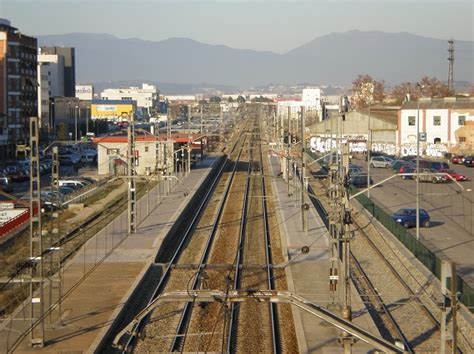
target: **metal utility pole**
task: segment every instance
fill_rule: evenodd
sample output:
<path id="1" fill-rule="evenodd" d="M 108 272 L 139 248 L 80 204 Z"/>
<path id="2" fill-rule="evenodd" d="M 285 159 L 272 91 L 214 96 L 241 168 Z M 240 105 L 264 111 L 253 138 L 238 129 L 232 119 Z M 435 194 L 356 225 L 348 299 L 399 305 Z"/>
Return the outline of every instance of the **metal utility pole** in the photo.
<path id="1" fill-rule="evenodd" d="M 346 185 L 346 177 L 349 170 L 349 144 L 347 143 L 343 145 L 342 158 L 342 173 L 339 177 L 339 187 L 341 192 L 342 202 L 340 205 L 338 226 L 339 242 L 339 248 L 341 256 L 341 277 L 342 305 L 341 312 L 342 318 L 350 322 L 352 318 L 351 302 L 350 279 L 350 241 L 351 237 L 350 224 L 352 224 L 352 220 L 349 203 L 349 194 Z M 345 353 L 351 353 L 353 343 L 354 343 L 353 339 L 347 332 L 343 331 L 342 334 L 342 341 Z"/>
<path id="2" fill-rule="evenodd" d="M 448 346 L 452 347 L 449 353 L 457 353 L 457 295 L 457 283 L 456 268 L 455 264 L 447 261 L 442 261 L 441 268 L 441 283 L 442 303 L 440 304 L 441 312 L 441 326 L 440 330 L 441 334 L 440 353 L 448 353 L 447 348 Z M 451 330 L 449 330 L 449 316 L 451 313 Z M 450 280 L 450 288 L 448 288 L 448 280 Z"/>
<path id="3" fill-rule="evenodd" d="M 367 177 L 367 197 L 370 198 L 370 157 L 372 140 L 371 119 L 371 99 L 369 99 L 369 107 L 368 126 L 367 147 L 367 172 L 368 170 Z"/>
<path id="4" fill-rule="evenodd" d="M 129 124 L 127 129 L 128 141 L 128 152 L 127 156 L 128 168 L 128 233 L 129 235 L 136 232 L 137 223 L 136 214 L 136 182 L 135 178 L 136 174 L 135 167 L 136 163 L 135 148 L 135 139 L 134 118 L 134 114 L 133 110 L 130 114 Z"/>
<path id="5" fill-rule="evenodd" d="M 305 127 L 305 108 L 304 105 L 301 109 L 301 157 L 301 203 L 302 227 L 304 232 L 307 232 L 307 213 L 310 206 L 306 203 L 305 196 L 307 192 L 306 178 L 306 173 L 305 158 L 306 150 Z"/>
<path id="6" fill-rule="evenodd" d="M 89 132 L 89 126 L 90 112 L 90 108 L 86 107 L 86 137 Z"/>
<path id="7" fill-rule="evenodd" d="M 448 76 L 448 89 L 453 92 L 454 92 L 454 41 L 455 40 L 451 39 L 448 41 L 449 45 L 448 52 L 449 54 L 448 59 L 449 63 Z"/>
<path id="8" fill-rule="evenodd" d="M 202 136 L 203 133 L 203 106 L 201 103 L 200 108 L 200 132 Z"/>
<path id="9" fill-rule="evenodd" d="M 78 106 L 75 106 L 75 135 L 74 140 L 77 145 L 78 129 L 77 123 L 78 115 Z"/>
<path id="10" fill-rule="evenodd" d="M 288 196 L 292 196 L 292 192 L 290 186 L 290 159 L 291 143 L 292 139 L 291 132 L 291 107 L 288 107 L 288 121 L 287 146 L 286 167 L 287 168 Z"/>
<path id="11" fill-rule="evenodd" d="M 30 215 L 30 297 L 31 301 L 30 308 L 30 342 L 32 347 L 44 347 L 44 279 L 43 256 L 43 244 L 41 216 L 40 183 L 40 168 L 38 118 L 32 116 L 30 119 Z"/>
<path id="12" fill-rule="evenodd" d="M 191 123 L 191 114 L 192 110 L 190 104 L 188 107 L 188 134 L 187 153 L 187 164 L 186 173 L 187 175 L 190 174 L 191 166 L 191 135 L 190 131 Z"/>
<path id="13" fill-rule="evenodd" d="M 50 299 L 52 298 L 52 289 L 57 286 L 58 308 L 58 315 L 59 323 L 62 323 L 62 285 L 63 287 L 62 278 L 61 249 L 60 222 L 60 212 L 59 209 L 52 214 L 53 220 L 51 247 L 50 245 L 52 267 L 49 269 L 57 269 L 57 281 L 50 281 Z M 61 202 L 59 195 L 59 156 L 58 147 L 54 146 L 52 149 L 52 172 L 51 177 L 52 179 L 51 184 L 53 193 L 54 193 L 57 205 L 60 208 Z M 51 318 L 52 310 L 50 313 L 50 320 Z M 50 300 L 50 306 L 53 302 Z"/>
<path id="14" fill-rule="evenodd" d="M 416 169 L 416 239 L 419 240 L 420 238 L 420 228 L 419 207 L 419 147 L 420 143 L 419 139 L 420 131 L 419 124 L 420 126 L 419 116 L 420 102 L 420 98 L 418 98 L 417 103 L 417 111 L 416 134 Z"/>

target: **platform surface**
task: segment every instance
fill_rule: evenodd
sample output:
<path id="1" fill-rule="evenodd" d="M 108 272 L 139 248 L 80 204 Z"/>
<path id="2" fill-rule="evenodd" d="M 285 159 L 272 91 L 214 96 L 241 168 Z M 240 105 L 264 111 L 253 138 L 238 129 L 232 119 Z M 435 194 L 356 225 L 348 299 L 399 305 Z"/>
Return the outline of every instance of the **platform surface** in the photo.
<path id="1" fill-rule="evenodd" d="M 276 212 L 279 214 L 280 234 L 285 236 L 282 241 L 283 249 L 286 249 L 288 264 L 286 271 L 290 290 L 318 305 L 331 308 L 331 298 L 329 288 L 329 235 L 323 222 L 310 202 L 307 232 L 304 232 L 302 227 L 300 190 L 288 197 L 288 186 L 283 178 L 277 177 L 280 171 L 279 158 L 271 156 L 270 161 L 274 199 Z M 293 308 L 293 313 L 297 334 L 299 349 L 301 353 L 343 353 L 343 347 L 337 342 L 341 331 L 314 316 L 299 309 Z M 353 322 L 363 328 L 375 334 L 379 333 L 357 292 L 352 285 L 352 300 Z M 357 342 L 353 347 L 353 353 L 365 353 L 375 348 L 362 342 Z M 309 253 L 303 254 L 300 249 L 305 246 L 309 247 Z"/>
<path id="2" fill-rule="evenodd" d="M 118 314 L 152 262 L 165 236 L 211 170 L 218 157 L 207 157 L 191 173 L 175 186 L 170 194 L 163 196 L 163 190 L 159 195 L 157 186 L 149 192 L 149 198 L 145 194 L 137 203 L 138 232 L 127 237 L 127 212 L 125 211 L 94 237 L 89 240 L 64 268 L 63 280 L 65 298 L 62 303 L 62 318 L 59 322 L 59 310 L 52 311 L 51 322 L 47 317 L 45 329 L 45 347 L 31 349 L 29 335 L 22 339 L 19 334 L 28 329 L 29 321 L 22 320 L 30 312 L 28 304 L 14 312 L 13 321 L 3 321 L 0 325 L 0 352 L 4 353 L 16 343 L 14 353 L 28 352 L 69 353 L 93 352 L 102 337 Z M 49 287 L 45 287 L 45 305 L 49 308 Z"/>

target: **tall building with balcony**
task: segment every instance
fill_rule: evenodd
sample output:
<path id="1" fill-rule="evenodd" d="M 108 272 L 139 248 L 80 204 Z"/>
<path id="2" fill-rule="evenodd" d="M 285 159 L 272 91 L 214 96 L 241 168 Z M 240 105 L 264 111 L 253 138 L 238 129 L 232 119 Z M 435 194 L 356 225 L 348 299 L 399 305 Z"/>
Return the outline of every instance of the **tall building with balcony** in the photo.
<path id="1" fill-rule="evenodd" d="M 14 157 L 16 150 L 16 145 L 28 143 L 29 135 L 29 118 L 38 115 L 37 106 L 37 39 L 23 34 L 16 28 L 11 26 L 10 22 L 5 19 L 0 19 L 0 158 L 4 159 Z"/>

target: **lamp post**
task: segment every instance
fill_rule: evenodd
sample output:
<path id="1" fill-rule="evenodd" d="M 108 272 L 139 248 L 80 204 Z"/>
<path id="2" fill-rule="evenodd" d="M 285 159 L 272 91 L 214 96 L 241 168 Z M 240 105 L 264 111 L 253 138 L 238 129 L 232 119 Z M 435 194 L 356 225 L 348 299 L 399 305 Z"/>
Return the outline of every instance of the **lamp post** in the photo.
<path id="1" fill-rule="evenodd" d="M 77 104 L 75 107 L 75 131 L 74 136 L 75 134 L 74 139 L 76 145 L 77 143 L 78 129 L 77 122 L 78 110 L 79 106 Z"/>
<path id="2" fill-rule="evenodd" d="M 419 158 L 420 138 L 419 118 L 420 102 L 420 97 L 422 93 L 424 86 L 418 83 L 417 82 L 417 86 L 420 94 L 417 98 L 417 107 L 416 130 L 416 179 L 415 177 L 416 183 L 416 239 L 419 240 L 420 238 L 420 230 L 419 207 Z M 409 93 L 406 97 L 406 100 L 409 101 L 410 99 Z"/>
<path id="3" fill-rule="evenodd" d="M 367 186 L 370 186 L 370 156 L 372 140 L 371 121 L 371 103 L 373 98 L 374 86 L 373 82 L 365 82 L 362 88 L 363 89 L 362 93 L 364 97 L 368 102 L 368 109 L 369 107 L 368 116 L 368 124 L 367 145 Z M 367 191 L 367 197 L 370 198 L 370 187 Z"/>
<path id="4" fill-rule="evenodd" d="M 420 122 L 419 118 L 420 102 L 420 98 L 419 96 L 417 99 L 417 121 L 416 128 L 417 132 L 416 139 L 417 143 L 416 160 L 416 169 L 417 173 L 416 180 L 416 239 L 419 240 L 420 238 L 420 229 L 419 206 L 419 145 L 420 141 L 419 137 L 420 133 L 419 128 Z M 419 87 L 420 92 L 420 96 L 421 96 L 422 90 L 424 86 L 419 84 L 417 84 L 418 89 Z"/>

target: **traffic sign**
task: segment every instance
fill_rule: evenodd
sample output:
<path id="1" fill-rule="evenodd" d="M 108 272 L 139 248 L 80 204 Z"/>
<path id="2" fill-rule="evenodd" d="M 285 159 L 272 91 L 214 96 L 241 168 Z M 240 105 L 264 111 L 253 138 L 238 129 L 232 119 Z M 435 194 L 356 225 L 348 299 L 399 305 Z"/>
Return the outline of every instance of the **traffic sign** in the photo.
<path id="1" fill-rule="evenodd" d="M 427 136 L 426 132 L 420 132 L 419 135 L 419 141 L 422 142 L 426 142 L 427 140 Z"/>

